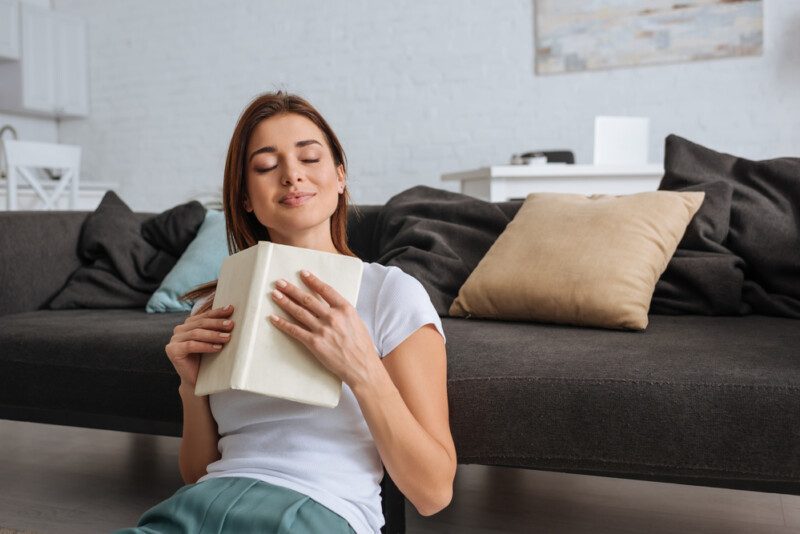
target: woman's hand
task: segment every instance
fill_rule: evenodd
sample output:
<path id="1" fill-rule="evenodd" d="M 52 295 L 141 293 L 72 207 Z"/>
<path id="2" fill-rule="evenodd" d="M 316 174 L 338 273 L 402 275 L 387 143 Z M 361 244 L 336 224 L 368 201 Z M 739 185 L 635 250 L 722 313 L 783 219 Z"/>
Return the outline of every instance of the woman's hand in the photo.
<path id="1" fill-rule="evenodd" d="M 233 311 L 233 305 L 227 307 L 212 309 L 200 314 L 189 316 L 183 323 L 176 326 L 172 338 L 165 348 L 167 354 L 172 364 L 179 375 L 183 384 L 195 387 L 199 371 L 201 353 L 218 353 L 229 339 L 234 326 L 233 322 L 227 319 Z"/>
<path id="2" fill-rule="evenodd" d="M 314 292 L 320 295 L 324 301 L 284 280 L 278 280 L 272 299 L 299 324 L 294 324 L 286 319 L 270 315 L 270 319 L 273 325 L 305 345 L 324 366 L 352 388 L 356 384 L 367 379 L 371 367 L 379 358 L 368 330 L 355 308 L 339 293 L 332 287 L 310 273 L 301 277 L 306 285 Z M 287 285 L 281 286 L 281 281 Z"/>

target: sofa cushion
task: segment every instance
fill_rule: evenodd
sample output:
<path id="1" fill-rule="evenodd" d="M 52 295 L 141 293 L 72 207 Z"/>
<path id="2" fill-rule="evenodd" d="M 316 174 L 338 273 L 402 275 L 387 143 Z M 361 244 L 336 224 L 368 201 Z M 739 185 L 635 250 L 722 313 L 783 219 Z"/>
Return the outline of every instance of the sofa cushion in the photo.
<path id="1" fill-rule="evenodd" d="M 630 332 L 504 321 L 445 318 L 443 324 L 448 340 L 448 383 L 451 426 L 460 462 L 606 474 L 645 473 L 652 475 L 755 480 L 800 481 L 800 419 L 800 368 L 797 349 L 800 344 L 800 320 L 752 315 L 735 317 L 652 315 L 646 332 Z"/>
<path id="2" fill-rule="evenodd" d="M 175 206 L 160 213 L 143 222 L 140 227 L 141 236 L 155 247 L 165 251 L 176 258 L 180 257 L 195 237 L 199 227 L 204 220 L 207 211 L 199 201 L 194 200 Z M 118 197 L 117 202 L 125 204 Z"/>
<path id="3" fill-rule="evenodd" d="M 505 319 L 526 320 L 640 330 L 647 326 L 648 312 L 655 285 L 704 198 L 704 192 L 680 192 L 656 191 L 625 195 L 589 195 L 554 193 L 532 193 L 527 196 L 520 210 L 493 244 L 463 285 L 450 308 L 450 315 Z"/>
<path id="4" fill-rule="evenodd" d="M 744 261 L 734 255 L 723 245 L 729 234 L 730 216 L 733 188 L 728 182 L 718 180 L 710 182 L 678 187 L 674 190 L 685 192 L 700 191 L 705 193 L 704 202 L 693 218 L 676 250 L 656 285 L 650 307 L 649 314 L 743 315 L 749 312 L 749 305 L 741 301 L 741 290 L 744 277 Z"/>
<path id="5" fill-rule="evenodd" d="M 800 209 L 800 157 L 784 157 L 755 161 L 716 151 L 672 134 L 665 139 L 665 173 L 658 188 L 664 190 L 679 190 L 688 186 L 706 184 L 723 181 L 733 188 L 729 218 L 729 229 L 722 250 L 743 260 L 743 267 L 735 266 L 744 273 L 739 294 L 744 305 L 741 312 L 800 318 Z M 726 278 L 733 279 L 739 273 L 733 273 Z"/>
<path id="6" fill-rule="evenodd" d="M 753 480 L 800 481 L 800 435 L 792 430 L 800 427 L 800 374 L 796 347 L 800 346 L 800 321 L 765 316 L 722 317 L 653 315 L 647 331 L 637 333 L 571 326 L 452 318 L 442 319 L 448 342 L 448 384 L 450 422 L 460 462 L 606 474 L 639 474 Z M 126 419 L 127 430 L 138 420 L 144 433 L 160 427 L 180 436 L 181 404 L 177 389 L 180 381 L 163 350 L 175 327 L 187 314 L 148 314 L 141 310 L 45 310 L 0 316 L 0 376 L 8 377 L 0 391 L 0 406 L 7 411 L 13 409 L 68 412 Z"/>
<path id="7" fill-rule="evenodd" d="M 376 262 L 388 266 L 395 266 L 419 280 L 428 293 L 439 316 L 446 316 L 453 300 L 456 296 L 460 287 L 510 220 L 500 206 L 471 196 L 426 186 L 415 186 L 399 193 L 388 200 L 376 218 L 374 231 Z"/>
<path id="8" fill-rule="evenodd" d="M 223 260 L 229 256 L 227 240 L 225 216 L 221 210 L 207 210 L 204 221 L 197 232 L 196 236 L 186 248 L 175 265 L 165 277 L 158 289 L 152 294 L 144 309 L 149 313 L 178 312 L 189 312 L 192 308 L 192 302 L 180 300 L 180 296 L 198 286 L 218 278 Z"/>
<path id="9" fill-rule="evenodd" d="M 187 314 L 148 314 L 143 309 L 86 310 L 44 310 L 0 316 L 0 346 L 4 347 L 0 361 L 0 376 L 11 377 L 0 390 L 0 404 L 8 406 L 22 406 L 28 409 L 59 410 L 164 424 L 180 429 L 181 405 L 177 390 L 180 381 L 164 350 L 173 333 L 173 328 L 184 320 Z"/>
<path id="10" fill-rule="evenodd" d="M 700 192 L 704 193 L 703 203 L 689 224 L 678 246 L 679 249 L 722 252 L 728 251 L 720 244 L 728 237 L 733 188 L 730 184 L 720 180 L 713 182 L 697 184 L 676 189 L 673 191 L 686 192 Z"/>
<path id="11" fill-rule="evenodd" d="M 127 308 L 144 307 L 152 294 L 178 259 L 170 251 L 183 251 L 197 231 L 205 216 L 205 208 L 196 200 L 171 208 L 168 214 L 161 214 L 154 219 L 159 222 L 149 224 L 150 236 L 158 236 L 156 243 L 164 244 L 164 239 L 175 239 L 165 250 L 150 242 L 142 235 L 140 218 L 112 191 L 107 191 L 96 210 L 86 218 L 82 226 L 77 248 L 83 263 L 72 275 L 64 287 L 48 304 L 48 308 L 55 310 L 82 308 Z M 152 231 L 159 224 L 169 226 L 159 233 Z M 183 231 L 175 231 L 174 226 L 184 225 Z"/>

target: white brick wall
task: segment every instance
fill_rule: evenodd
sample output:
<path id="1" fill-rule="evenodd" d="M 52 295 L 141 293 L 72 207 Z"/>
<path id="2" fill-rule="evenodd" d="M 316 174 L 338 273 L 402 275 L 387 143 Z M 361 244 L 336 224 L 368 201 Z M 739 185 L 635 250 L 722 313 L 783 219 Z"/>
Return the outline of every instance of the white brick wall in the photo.
<path id="1" fill-rule="evenodd" d="M 84 145 L 84 179 L 120 181 L 120 194 L 137 210 L 158 210 L 180 203 L 201 192 L 219 190 L 227 146 L 236 117 L 255 94 L 280 87 L 301 94 L 317 106 L 339 135 L 349 159 L 351 193 L 356 203 L 382 203 L 394 194 L 418 183 L 455 190 L 457 184 L 439 182 L 440 173 L 508 162 L 511 153 L 536 148 L 573 148 L 579 163 L 591 162 L 594 115 L 642 115 L 651 117 L 651 161 L 663 159 L 663 139 L 670 131 L 717 149 L 755 159 L 800 154 L 800 50 L 797 45 L 800 5 L 797 0 L 766 1 L 764 56 L 543 76 L 534 75 L 533 0 L 440 0 L 433 2 L 390 0 L 285 1 L 149 0 L 53 0 L 54 8 L 86 17 L 90 34 L 91 118 L 59 122 L 59 140 Z"/>
<path id="2" fill-rule="evenodd" d="M 23 140 L 45 142 L 58 142 L 57 122 L 52 119 L 47 119 L 0 113 L 0 126 L 9 125 L 13 127 L 17 134 L 18 140 Z M 4 139 L 15 139 L 10 132 L 2 134 Z"/>

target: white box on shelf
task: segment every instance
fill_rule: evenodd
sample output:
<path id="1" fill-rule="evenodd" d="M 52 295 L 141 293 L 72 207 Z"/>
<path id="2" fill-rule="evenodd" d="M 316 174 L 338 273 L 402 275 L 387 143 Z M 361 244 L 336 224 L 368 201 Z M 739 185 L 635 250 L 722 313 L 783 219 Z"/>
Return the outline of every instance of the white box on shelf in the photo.
<path id="1" fill-rule="evenodd" d="M 593 161 L 594 165 L 646 165 L 649 158 L 648 154 L 649 144 L 649 118 L 642 117 L 595 116 Z"/>

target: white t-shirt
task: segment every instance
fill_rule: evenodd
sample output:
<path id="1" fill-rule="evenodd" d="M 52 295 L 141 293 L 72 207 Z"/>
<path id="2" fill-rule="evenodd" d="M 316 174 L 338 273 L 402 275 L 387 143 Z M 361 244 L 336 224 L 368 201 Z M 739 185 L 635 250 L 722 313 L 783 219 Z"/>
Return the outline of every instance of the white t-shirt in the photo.
<path id="1" fill-rule="evenodd" d="M 251 477 L 303 493 L 343 517 L 358 534 L 376 534 L 384 524 L 381 505 L 380 484 L 383 474 L 381 459 L 368 426 L 352 390 L 343 382 L 340 403 L 334 408 L 320 407 L 252 393 L 232 390 L 209 395 L 209 403 L 221 437 L 218 446 L 222 459 L 210 464 L 198 482 L 214 477 L 234 476 Z M 397 267 L 365 262 L 356 307 L 370 334 L 377 352 L 383 358 L 420 327 L 431 322 L 445 339 L 440 319 L 426 291 L 420 282 Z M 202 300 L 194 304 L 193 313 L 202 305 Z"/>

